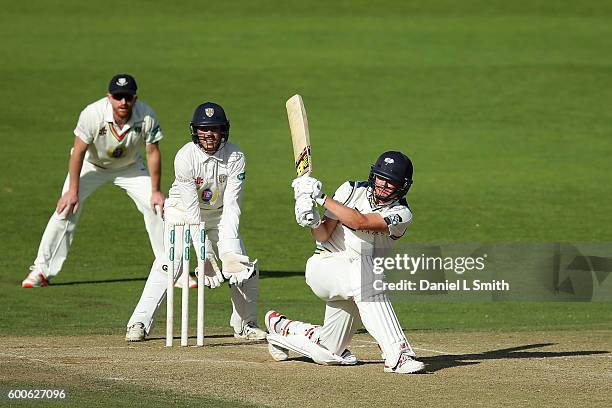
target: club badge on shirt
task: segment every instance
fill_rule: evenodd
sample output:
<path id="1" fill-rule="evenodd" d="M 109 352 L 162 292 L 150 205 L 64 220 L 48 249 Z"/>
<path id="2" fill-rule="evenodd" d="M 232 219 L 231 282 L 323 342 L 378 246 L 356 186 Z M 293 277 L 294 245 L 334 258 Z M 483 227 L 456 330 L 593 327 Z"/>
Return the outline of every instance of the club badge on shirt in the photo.
<path id="1" fill-rule="evenodd" d="M 113 150 L 108 149 L 107 153 L 109 157 L 118 158 L 122 157 L 124 154 L 126 150 L 126 148 L 122 146 L 118 146 Z"/>
<path id="2" fill-rule="evenodd" d="M 213 193 L 210 189 L 204 189 L 202 192 L 202 201 L 206 203 L 207 203 L 212 199 Z"/>

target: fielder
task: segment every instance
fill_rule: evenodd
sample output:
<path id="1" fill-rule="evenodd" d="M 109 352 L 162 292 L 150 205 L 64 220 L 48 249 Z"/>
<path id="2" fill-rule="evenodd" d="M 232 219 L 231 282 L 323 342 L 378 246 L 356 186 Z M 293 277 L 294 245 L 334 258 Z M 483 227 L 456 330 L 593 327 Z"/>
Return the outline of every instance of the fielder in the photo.
<path id="1" fill-rule="evenodd" d="M 265 320 L 268 331 L 268 349 L 274 359 L 280 361 L 288 358 L 288 351 L 293 351 L 310 358 L 320 364 L 353 365 L 358 361 L 347 349 L 354 333 L 362 324 L 374 338 L 382 351 L 385 362 L 384 371 L 395 373 L 414 373 L 424 370 L 424 364 L 416 360 L 416 356 L 404 334 L 387 295 L 371 290 L 374 277 L 372 255 L 391 247 L 393 241 L 402 237 L 412 220 L 412 213 L 404 197 L 411 186 L 413 169 L 410 159 L 400 152 L 390 151 L 381 155 L 372 167 L 367 182 L 346 182 L 337 189 L 332 199 L 322 193 L 320 181 L 305 175 L 293 181 L 296 202 L 295 211 L 297 223 L 309 228 L 317 243 L 316 252 L 306 263 L 306 281 L 316 295 L 327 302 L 323 326 L 291 320 L 276 311 L 268 311 Z M 314 206 L 314 202 L 326 208 L 323 220 Z"/>
<path id="2" fill-rule="evenodd" d="M 192 141 L 182 147 L 175 156 L 175 179 L 165 203 L 166 237 L 170 226 L 205 224 L 206 236 L 206 254 L 205 271 L 196 271 L 204 274 L 205 285 L 211 288 L 219 287 L 225 278 L 229 280 L 233 310 L 230 321 L 235 337 L 257 340 L 263 340 L 267 334 L 256 326 L 258 286 L 258 271 L 256 261 L 251 262 L 247 256 L 239 231 L 241 211 L 240 207 L 245 177 L 245 156 L 236 145 L 228 142 L 230 123 L 222 107 L 214 103 L 207 102 L 197 107 L 190 124 Z M 126 337 L 126 341 L 141 341 L 151 333 L 156 313 L 165 298 L 169 255 L 165 255 L 163 271 L 155 269 L 151 271 L 140 299 L 129 322 Z M 176 281 L 181 270 L 181 263 L 178 259 L 175 265 L 174 276 Z M 175 253 L 180 254 L 182 250 L 181 240 L 176 240 Z"/>
<path id="3" fill-rule="evenodd" d="M 161 156 L 158 144 L 163 137 L 156 115 L 150 107 L 136 97 L 137 85 L 134 78 L 127 74 L 118 74 L 111 79 L 106 96 L 87 106 L 81 113 L 74 132 L 75 137 L 69 164 L 69 173 L 65 180 L 61 196 L 43 234 L 37 256 L 27 276 L 22 283 L 22 287 L 29 288 L 47 286 L 50 280 L 59 273 L 68 254 L 85 200 L 103 184 L 110 182 L 125 190 L 143 216 L 152 248 L 157 259 L 163 257 L 163 220 L 155 212 L 155 208 L 163 208 L 165 196 L 160 190 Z M 146 153 L 146 165 L 140 152 L 144 146 Z M 157 268 L 154 262 L 152 269 Z"/>

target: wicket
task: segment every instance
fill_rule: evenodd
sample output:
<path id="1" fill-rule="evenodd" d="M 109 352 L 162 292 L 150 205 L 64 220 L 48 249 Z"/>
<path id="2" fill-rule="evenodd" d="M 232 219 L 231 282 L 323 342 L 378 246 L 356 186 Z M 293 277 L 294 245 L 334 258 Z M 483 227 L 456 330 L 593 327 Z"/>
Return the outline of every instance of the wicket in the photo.
<path id="1" fill-rule="evenodd" d="M 190 251 L 191 242 L 193 242 L 197 258 L 198 272 L 197 322 L 197 337 L 196 346 L 203 346 L 204 342 L 204 285 L 205 249 L 205 240 L 206 234 L 203 222 L 198 225 L 176 225 L 167 227 L 165 244 L 168 248 L 169 265 L 168 271 L 166 301 L 167 305 L 166 338 L 166 347 L 172 347 L 173 343 L 174 308 L 174 295 L 175 249 L 177 233 L 181 240 L 180 251 L 178 258 L 182 265 L 182 291 L 181 314 L 181 340 L 180 344 L 183 348 L 188 345 L 189 314 L 189 285 Z"/>

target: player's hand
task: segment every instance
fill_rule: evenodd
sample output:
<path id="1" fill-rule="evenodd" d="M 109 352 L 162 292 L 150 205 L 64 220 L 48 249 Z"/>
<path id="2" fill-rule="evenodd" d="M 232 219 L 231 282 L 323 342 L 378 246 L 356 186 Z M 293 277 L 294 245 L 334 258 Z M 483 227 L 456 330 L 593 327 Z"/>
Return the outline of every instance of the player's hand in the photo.
<path id="1" fill-rule="evenodd" d="M 222 266 L 222 273 L 225 278 L 229 280 L 229 284 L 236 284 L 239 286 L 246 280 L 247 280 L 257 273 L 258 269 L 257 264 L 257 260 L 252 261 L 246 256 L 231 252 L 230 252 L 221 256 Z"/>
<path id="2" fill-rule="evenodd" d="M 309 197 L 320 205 L 323 205 L 326 196 L 322 191 L 322 183 L 315 178 L 307 176 L 303 176 L 297 178 L 293 180 L 292 185 L 294 192 L 294 197 L 296 200 L 301 196 L 305 195 Z"/>
<path id="3" fill-rule="evenodd" d="M 74 214 L 78 211 L 79 205 L 79 200 L 78 193 L 69 190 L 63 194 L 61 198 L 59 199 L 57 204 L 56 211 L 58 214 L 63 215 L 66 219 L 70 214 Z"/>
<path id="4" fill-rule="evenodd" d="M 302 219 L 298 221 L 298 224 L 303 227 L 307 227 L 312 229 L 316 228 L 321 224 L 321 220 L 320 215 L 317 209 L 313 208 L 310 213 L 306 214 Z"/>
<path id="5" fill-rule="evenodd" d="M 316 228 L 320 226 L 322 221 L 319 213 L 317 209 L 313 207 L 313 213 L 311 217 L 309 218 L 309 222 L 307 225 L 307 227 L 312 229 Z"/>
<path id="6" fill-rule="evenodd" d="M 153 210 L 153 212 L 157 214 L 163 218 L 163 211 L 165 198 L 164 194 L 160 191 L 155 191 L 157 192 L 152 192 L 150 202 L 151 207 Z"/>
<path id="7" fill-rule="evenodd" d="M 166 226 L 171 227 L 178 226 L 188 224 L 185 219 L 185 215 L 183 211 L 176 207 L 176 202 L 169 201 L 165 202 L 164 211 L 164 221 Z"/>
<path id="8" fill-rule="evenodd" d="M 299 225 L 303 227 L 316 228 L 320 223 L 320 216 L 317 209 L 314 207 L 314 203 L 310 197 L 306 195 L 302 195 L 296 199 L 295 208 L 295 213 L 296 221 Z"/>
<path id="9" fill-rule="evenodd" d="M 204 285 L 212 289 L 216 288 L 220 286 L 224 280 L 223 276 L 219 267 L 215 256 L 211 254 L 207 254 L 206 259 L 204 265 Z M 196 266 L 196 277 L 199 273 L 199 270 Z"/>

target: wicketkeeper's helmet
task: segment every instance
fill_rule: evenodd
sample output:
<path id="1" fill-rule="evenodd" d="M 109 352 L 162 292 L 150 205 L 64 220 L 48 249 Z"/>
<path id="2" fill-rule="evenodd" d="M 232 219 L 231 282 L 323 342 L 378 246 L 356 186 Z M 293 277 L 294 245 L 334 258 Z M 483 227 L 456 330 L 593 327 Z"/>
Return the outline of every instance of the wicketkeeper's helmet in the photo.
<path id="1" fill-rule="evenodd" d="M 219 125 L 221 128 L 221 138 L 222 136 L 221 144 L 225 143 L 229 138 L 230 123 L 226 116 L 223 108 L 218 104 L 210 102 L 207 102 L 200 105 L 195 109 L 190 125 L 190 132 L 192 137 L 192 141 L 197 145 L 199 145 L 199 141 L 196 128 L 203 126 L 212 126 Z"/>

